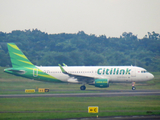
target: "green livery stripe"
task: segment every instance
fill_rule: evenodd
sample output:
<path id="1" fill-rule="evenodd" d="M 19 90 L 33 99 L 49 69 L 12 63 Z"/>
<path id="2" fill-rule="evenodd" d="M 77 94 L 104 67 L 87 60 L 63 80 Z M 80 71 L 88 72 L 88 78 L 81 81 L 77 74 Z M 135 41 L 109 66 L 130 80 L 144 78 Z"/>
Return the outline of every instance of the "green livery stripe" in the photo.
<path id="1" fill-rule="evenodd" d="M 21 60 L 17 60 L 22 62 L 25 63 L 26 63 L 30 65 L 34 65 L 30 62 Z"/>
<path id="2" fill-rule="evenodd" d="M 31 66 L 33 67 L 34 66 L 27 58 L 21 51 L 14 43 L 7 43 L 9 54 L 11 59 L 12 67 L 14 68 L 23 67 L 26 66 L 24 67 Z"/>
<path id="3" fill-rule="evenodd" d="M 25 68 L 33 71 L 34 70 L 38 70 L 38 76 L 46 78 L 49 78 L 58 80 L 58 79 L 46 73 L 45 73 L 41 70 L 35 67 L 33 68 L 25 67 Z"/>
<path id="4" fill-rule="evenodd" d="M 20 49 L 13 43 L 8 43 L 8 45 L 15 49 L 19 50 L 20 52 Z"/>
<path id="5" fill-rule="evenodd" d="M 27 59 L 25 55 L 23 55 L 16 53 L 13 52 L 14 54 L 26 59 Z"/>
<path id="6" fill-rule="evenodd" d="M 33 70 L 37 70 L 38 69 L 39 72 L 43 72 L 43 71 L 37 68 L 36 67 L 32 68 L 24 67 L 31 70 L 35 69 Z"/>

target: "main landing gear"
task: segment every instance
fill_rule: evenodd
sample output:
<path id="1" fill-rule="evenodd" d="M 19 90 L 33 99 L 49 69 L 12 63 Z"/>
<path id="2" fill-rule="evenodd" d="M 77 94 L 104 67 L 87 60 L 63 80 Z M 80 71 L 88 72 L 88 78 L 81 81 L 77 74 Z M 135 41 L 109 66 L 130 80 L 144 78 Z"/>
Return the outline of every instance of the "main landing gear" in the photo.
<path id="1" fill-rule="evenodd" d="M 81 90 L 85 90 L 86 88 L 85 84 L 84 86 L 83 84 L 80 88 Z"/>
<path id="2" fill-rule="evenodd" d="M 135 83 L 136 82 L 132 82 L 132 90 L 136 90 Z"/>

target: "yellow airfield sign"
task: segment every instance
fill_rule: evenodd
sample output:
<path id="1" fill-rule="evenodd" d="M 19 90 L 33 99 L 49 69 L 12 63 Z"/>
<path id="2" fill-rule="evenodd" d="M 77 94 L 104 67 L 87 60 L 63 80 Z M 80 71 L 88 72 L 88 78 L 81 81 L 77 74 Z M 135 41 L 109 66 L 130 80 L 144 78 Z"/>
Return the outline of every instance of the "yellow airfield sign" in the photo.
<path id="1" fill-rule="evenodd" d="M 34 93 L 35 91 L 35 89 L 25 89 L 25 93 Z"/>
<path id="2" fill-rule="evenodd" d="M 98 113 L 98 106 L 88 106 L 88 113 Z"/>
<path id="3" fill-rule="evenodd" d="M 38 92 L 49 92 L 49 89 L 44 88 L 40 88 L 39 87 Z"/>

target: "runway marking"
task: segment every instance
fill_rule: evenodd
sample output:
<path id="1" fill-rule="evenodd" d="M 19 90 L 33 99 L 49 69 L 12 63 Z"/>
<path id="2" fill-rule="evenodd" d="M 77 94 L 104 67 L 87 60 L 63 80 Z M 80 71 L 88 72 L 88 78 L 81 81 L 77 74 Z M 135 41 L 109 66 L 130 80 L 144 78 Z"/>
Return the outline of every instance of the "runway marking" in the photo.
<path id="1" fill-rule="evenodd" d="M 55 113 L 56 112 L 57 113 L 61 112 L 60 113 L 63 111 L 59 111 L 55 110 L 57 111 L 0 111 L 0 113 L 50 113 L 54 112 Z M 144 110 L 121 110 L 123 111 L 119 110 L 102 110 L 99 112 L 117 112 L 121 113 L 126 112 L 147 112 Z M 86 110 L 73 110 L 75 111 L 72 110 L 70 111 L 64 111 L 67 113 L 81 112 L 86 112 Z M 152 112 L 160 112 L 160 110 L 152 110 Z M 135 117 L 134 115 L 133 117 Z"/>
<path id="2" fill-rule="evenodd" d="M 107 97 L 116 96 L 131 96 L 146 95 L 160 95 L 160 91 L 154 91 L 148 92 L 150 91 L 144 92 L 144 91 L 142 92 L 113 92 L 103 93 L 105 92 L 101 93 L 74 93 L 58 94 L 20 94 L 0 95 L 0 98 L 16 97 L 100 97 L 109 96 Z"/>

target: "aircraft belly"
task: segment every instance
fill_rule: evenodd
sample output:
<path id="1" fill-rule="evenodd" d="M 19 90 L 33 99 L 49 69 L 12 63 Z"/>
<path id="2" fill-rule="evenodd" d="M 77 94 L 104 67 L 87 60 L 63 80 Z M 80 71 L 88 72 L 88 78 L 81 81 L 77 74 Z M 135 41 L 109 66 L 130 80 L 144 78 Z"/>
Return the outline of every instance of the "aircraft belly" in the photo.
<path id="1" fill-rule="evenodd" d="M 114 76 L 110 77 L 112 79 L 109 81 L 114 82 L 130 82 L 131 80 L 129 76 Z"/>
<path id="2" fill-rule="evenodd" d="M 69 76 L 64 74 L 53 74 L 55 75 L 51 75 L 53 76 L 60 80 L 65 82 L 65 80 L 66 82 L 68 78 L 69 80 Z"/>

